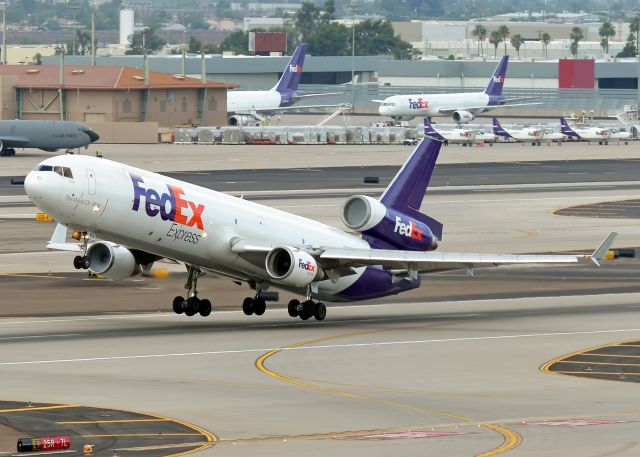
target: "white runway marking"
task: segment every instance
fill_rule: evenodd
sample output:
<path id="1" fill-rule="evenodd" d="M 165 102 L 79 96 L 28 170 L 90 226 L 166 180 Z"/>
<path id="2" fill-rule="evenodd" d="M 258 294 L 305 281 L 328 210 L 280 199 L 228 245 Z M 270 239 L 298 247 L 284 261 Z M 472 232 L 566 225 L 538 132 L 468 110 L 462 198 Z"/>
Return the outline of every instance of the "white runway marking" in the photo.
<path id="1" fill-rule="evenodd" d="M 127 360 L 161 358 L 222 355 L 256 353 L 263 353 L 275 350 L 288 351 L 313 350 L 351 348 L 375 348 L 383 346 L 428 344 L 499 340 L 507 340 L 529 338 L 540 338 L 564 336 L 605 334 L 640 332 L 640 328 L 620 329 L 586 331 L 522 334 L 489 336 L 477 337 L 468 337 L 437 339 L 355 343 L 301 346 L 292 348 L 287 347 L 255 348 L 230 350 L 176 353 L 130 355 L 60 359 L 0 362 L 0 366 L 30 365 L 106 361 Z"/>

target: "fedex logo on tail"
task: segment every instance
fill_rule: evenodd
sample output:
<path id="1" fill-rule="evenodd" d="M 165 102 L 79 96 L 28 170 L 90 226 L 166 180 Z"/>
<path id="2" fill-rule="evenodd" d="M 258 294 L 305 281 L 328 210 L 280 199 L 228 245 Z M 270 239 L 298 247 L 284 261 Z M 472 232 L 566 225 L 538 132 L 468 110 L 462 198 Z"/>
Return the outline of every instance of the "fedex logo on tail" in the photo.
<path id="1" fill-rule="evenodd" d="M 302 71 L 302 69 L 301 65 L 289 65 L 289 71 L 292 73 L 298 73 Z"/>
<path id="2" fill-rule="evenodd" d="M 423 231 L 417 228 L 415 222 L 410 220 L 408 224 L 405 224 L 400 216 L 396 216 L 395 221 L 395 225 L 394 232 L 399 234 L 399 235 L 418 240 L 422 241 L 423 237 Z"/>
<path id="3" fill-rule="evenodd" d="M 189 227 L 196 227 L 201 230 L 204 230 L 202 216 L 205 206 L 184 198 L 184 190 L 180 187 L 167 184 L 167 192 L 160 193 L 152 188 L 148 188 L 144 186 L 144 179 L 140 176 L 130 173 L 134 194 L 132 210 L 137 212 L 140 208 L 142 199 L 144 199 L 144 210 L 149 217 L 156 217 L 160 215 L 161 219 L 165 221 L 171 221 L 175 223 Z"/>
<path id="4" fill-rule="evenodd" d="M 415 101 L 410 98 L 408 100 L 410 109 L 424 109 L 429 108 L 429 102 L 423 98 L 419 98 Z"/>
<path id="5" fill-rule="evenodd" d="M 505 76 L 504 75 L 500 75 L 498 76 L 494 76 L 493 78 L 493 82 L 496 83 L 504 84 L 505 78 Z"/>

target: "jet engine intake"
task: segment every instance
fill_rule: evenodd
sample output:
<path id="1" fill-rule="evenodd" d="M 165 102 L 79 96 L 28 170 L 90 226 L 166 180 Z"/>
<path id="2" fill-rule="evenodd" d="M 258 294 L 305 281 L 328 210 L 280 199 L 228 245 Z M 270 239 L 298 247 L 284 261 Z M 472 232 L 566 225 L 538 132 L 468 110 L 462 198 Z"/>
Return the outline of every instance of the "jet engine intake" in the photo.
<path id="1" fill-rule="evenodd" d="M 272 279 L 291 286 L 299 287 L 303 287 L 322 277 L 322 272 L 313 256 L 306 252 L 296 248 L 285 246 L 272 249 L 267 256 L 265 263 L 267 272 Z"/>
<path id="2" fill-rule="evenodd" d="M 451 116 L 453 121 L 457 123 L 458 124 L 463 124 L 471 121 L 475 118 L 473 114 L 471 112 L 463 110 L 457 110 L 459 111 L 454 111 Z"/>
<path id="3" fill-rule="evenodd" d="M 92 273 L 106 276 L 115 280 L 125 279 L 136 275 L 141 272 L 141 267 L 137 262 L 133 253 L 128 249 L 120 245 L 114 243 L 102 241 L 91 244 L 87 251 L 87 257 L 89 261 L 89 269 Z"/>
<path id="4" fill-rule="evenodd" d="M 228 118 L 228 125 L 233 126 L 251 126 L 255 124 L 255 120 L 252 116 L 244 115 L 233 115 Z"/>
<path id="5" fill-rule="evenodd" d="M 349 228 L 356 231 L 363 232 L 377 225 L 385 216 L 387 212 L 387 208 L 376 199 L 368 196 L 360 195 L 349 197 L 345 202 L 342 211 L 342 222 Z"/>

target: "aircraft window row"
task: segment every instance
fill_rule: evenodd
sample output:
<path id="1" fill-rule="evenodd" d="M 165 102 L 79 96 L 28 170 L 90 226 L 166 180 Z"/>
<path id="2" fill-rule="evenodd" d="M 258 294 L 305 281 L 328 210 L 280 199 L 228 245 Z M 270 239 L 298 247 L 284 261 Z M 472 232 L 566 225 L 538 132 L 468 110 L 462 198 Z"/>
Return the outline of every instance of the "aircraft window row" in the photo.
<path id="1" fill-rule="evenodd" d="M 60 175 L 61 176 L 72 179 L 73 175 L 71 169 L 68 167 L 57 166 L 45 165 L 41 165 L 38 167 L 38 171 L 52 171 Z"/>

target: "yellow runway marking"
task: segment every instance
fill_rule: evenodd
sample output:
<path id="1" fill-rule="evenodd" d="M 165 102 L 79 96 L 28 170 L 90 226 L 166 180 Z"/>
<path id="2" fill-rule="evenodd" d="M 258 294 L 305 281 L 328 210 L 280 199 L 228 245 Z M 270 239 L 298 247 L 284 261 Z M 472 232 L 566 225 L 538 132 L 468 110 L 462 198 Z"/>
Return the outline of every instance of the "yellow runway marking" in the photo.
<path id="1" fill-rule="evenodd" d="M 587 375 L 591 375 L 595 374 L 597 375 L 622 376 L 620 375 L 629 376 L 640 376 L 640 373 L 613 372 L 588 371 L 557 371 L 557 373 L 567 375 L 578 374 Z"/>
<path id="2" fill-rule="evenodd" d="M 622 358 L 640 358 L 640 355 L 626 355 L 606 354 L 600 354 L 602 353 L 594 354 L 589 354 L 586 353 L 581 355 L 592 357 L 591 356 L 603 357 Z"/>
<path id="3" fill-rule="evenodd" d="M 0 410 L 0 413 L 5 413 L 24 412 L 33 411 L 50 410 L 70 408 L 78 408 L 82 405 L 57 405 L 55 406 L 31 407 L 18 408 L 12 409 L 8 409 Z"/>
<path id="4" fill-rule="evenodd" d="M 199 433 L 163 433 L 145 433 L 137 434 L 133 433 L 129 434 L 92 434 L 82 435 L 82 437 L 89 438 L 98 438 L 121 437 L 151 437 L 155 438 L 177 436 L 203 436 Z"/>
<path id="5" fill-rule="evenodd" d="M 93 424 L 116 423 L 134 423 L 147 422 L 145 423 L 152 422 L 168 422 L 173 420 L 161 418 L 156 418 L 154 419 L 134 419 L 112 420 L 98 420 L 90 421 L 92 420 L 82 421 L 69 421 L 55 422 L 61 424 L 71 425 L 80 424 Z"/>
<path id="6" fill-rule="evenodd" d="M 635 367 L 640 366 L 640 362 L 636 363 L 617 363 L 601 362 L 579 361 L 564 360 L 559 363 L 581 364 L 588 365 L 600 365 L 623 366 L 631 366 Z"/>
<path id="7" fill-rule="evenodd" d="M 265 363 L 268 359 L 284 350 L 332 340 L 375 333 L 384 331 L 377 329 L 367 331 L 355 332 L 320 338 L 290 345 L 282 348 L 269 351 L 258 358 L 255 363 L 257 369 L 272 378 L 312 390 L 336 395 L 344 397 L 365 400 L 397 408 L 405 409 L 425 414 L 439 415 L 474 423 L 473 418 L 416 406 L 409 404 L 382 399 L 367 395 L 343 391 L 302 381 L 297 378 L 273 371 L 266 367 Z M 503 443 L 498 447 L 478 455 L 486 457 L 506 452 L 520 445 L 523 440 L 519 434 L 503 426 L 495 424 L 481 424 L 481 426 L 499 433 L 503 438 Z"/>

